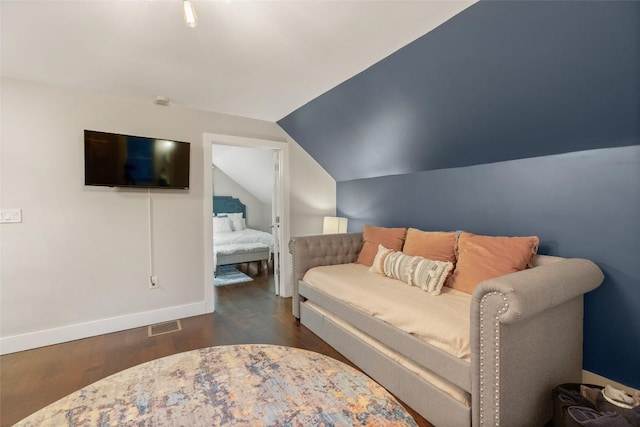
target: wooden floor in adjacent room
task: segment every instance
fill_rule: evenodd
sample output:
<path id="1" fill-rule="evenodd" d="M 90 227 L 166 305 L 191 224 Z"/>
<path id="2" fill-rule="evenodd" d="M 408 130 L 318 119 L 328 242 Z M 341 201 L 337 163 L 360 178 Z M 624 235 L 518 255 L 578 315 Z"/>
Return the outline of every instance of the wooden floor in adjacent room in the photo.
<path id="1" fill-rule="evenodd" d="M 0 357 L 0 427 L 9 426 L 41 408 L 83 387 L 112 374 L 147 361 L 177 353 L 210 346 L 251 343 L 262 343 L 298 347 L 318 352 L 348 363 L 346 359 L 296 320 L 291 314 L 291 299 L 276 297 L 273 291 L 273 277 L 263 273 L 250 282 L 216 288 L 216 313 L 181 319 L 182 330 L 149 338 L 146 327 L 133 329 L 6 355 Z M 420 426 L 432 425 L 408 408 Z"/>

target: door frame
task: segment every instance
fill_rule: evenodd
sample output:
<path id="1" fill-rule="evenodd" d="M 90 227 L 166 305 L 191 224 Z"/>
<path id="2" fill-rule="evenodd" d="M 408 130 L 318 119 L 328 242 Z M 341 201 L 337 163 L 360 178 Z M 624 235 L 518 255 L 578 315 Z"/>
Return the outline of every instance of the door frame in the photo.
<path id="1" fill-rule="evenodd" d="M 288 253 L 288 244 L 290 237 L 289 195 L 290 191 L 289 178 L 289 147 L 287 143 L 282 141 L 212 133 L 203 133 L 203 193 L 204 245 L 204 277 L 205 313 L 213 312 L 215 307 L 215 295 L 213 285 L 213 227 L 211 219 L 213 215 L 212 199 L 213 195 L 212 174 L 212 144 L 218 144 L 239 146 L 253 148 L 265 148 L 273 150 L 278 153 L 280 166 L 277 172 L 280 178 L 279 204 L 281 225 L 279 230 L 280 262 L 280 288 L 276 293 L 282 297 L 292 297 L 292 272 L 290 262 L 290 257 L 281 255 Z"/>

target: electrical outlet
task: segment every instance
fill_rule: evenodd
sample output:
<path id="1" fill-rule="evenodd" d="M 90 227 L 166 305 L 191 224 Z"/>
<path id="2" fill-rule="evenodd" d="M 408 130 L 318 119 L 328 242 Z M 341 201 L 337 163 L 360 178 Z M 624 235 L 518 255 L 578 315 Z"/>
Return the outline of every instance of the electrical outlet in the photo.
<path id="1" fill-rule="evenodd" d="M 158 276 L 153 275 L 155 276 L 150 276 L 149 289 L 154 289 L 158 288 L 159 284 L 158 280 Z"/>

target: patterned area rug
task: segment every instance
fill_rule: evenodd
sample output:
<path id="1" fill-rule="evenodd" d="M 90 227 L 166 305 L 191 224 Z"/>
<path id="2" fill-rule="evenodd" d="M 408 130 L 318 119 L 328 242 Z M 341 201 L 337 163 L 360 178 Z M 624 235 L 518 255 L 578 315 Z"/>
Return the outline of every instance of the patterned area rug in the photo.
<path id="1" fill-rule="evenodd" d="M 16 426 L 199 426 L 208 425 L 283 426 L 340 426 L 363 425 L 388 426 L 418 426 L 393 396 L 364 374 L 339 361 L 317 353 L 289 347 L 266 345 L 238 345 L 213 347 L 181 353 L 145 363 L 110 376 L 67 396 L 19 422 Z"/>
<path id="2" fill-rule="evenodd" d="M 249 276 L 236 269 L 233 265 L 225 265 L 223 266 L 218 266 L 214 280 L 214 285 L 219 286 L 248 282 L 252 281 L 254 279 Z"/>

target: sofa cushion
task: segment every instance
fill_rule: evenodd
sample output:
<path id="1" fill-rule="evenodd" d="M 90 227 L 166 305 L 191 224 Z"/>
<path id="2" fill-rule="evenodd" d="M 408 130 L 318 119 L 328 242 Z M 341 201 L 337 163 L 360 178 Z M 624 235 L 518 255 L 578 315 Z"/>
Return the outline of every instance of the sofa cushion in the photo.
<path id="1" fill-rule="evenodd" d="M 384 274 L 388 277 L 398 279 L 410 285 L 416 286 L 432 295 L 439 295 L 443 285 L 450 272 L 454 268 L 451 262 L 436 261 L 417 256 L 409 256 L 401 252 L 391 252 L 384 257 L 383 266 Z"/>
<path id="2" fill-rule="evenodd" d="M 446 282 L 446 286 L 471 294 L 477 285 L 482 281 L 519 271 L 531 266 L 538 248 L 539 240 L 537 236 L 521 237 L 509 237 L 476 235 L 468 232 L 461 232 L 457 244 L 457 261 L 455 269 L 450 279 Z"/>
<path id="3" fill-rule="evenodd" d="M 378 246 L 382 245 L 387 248 L 398 252 L 402 249 L 406 235 L 406 228 L 394 228 L 378 227 L 369 225 L 365 225 L 363 229 L 363 246 L 356 262 L 367 266 L 371 266 L 378 250 Z"/>
<path id="4" fill-rule="evenodd" d="M 447 261 L 455 263 L 456 259 L 455 251 L 456 241 L 456 232 L 434 232 L 424 231 L 413 228 L 408 228 L 406 239 L 402 250 L 405 254 L 413 256 L 418 256 L 437 261 Z"/>
<path id="5" fill-rule="evenodd" d="M 443 288 L 441 296 L 435 298 L 414 286 L 410 286 L 398 280 L 370 273 L 365 266 L 353 263 L 349 264 L 328 265 L 312 268 L 307 271 L 302 280 L 309 286 L 319 290 L 370 315 L 402 330 L 456 357 L 470 361 L 470 309 L 471 295 L 449 288 Z"/>

